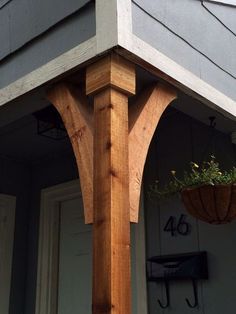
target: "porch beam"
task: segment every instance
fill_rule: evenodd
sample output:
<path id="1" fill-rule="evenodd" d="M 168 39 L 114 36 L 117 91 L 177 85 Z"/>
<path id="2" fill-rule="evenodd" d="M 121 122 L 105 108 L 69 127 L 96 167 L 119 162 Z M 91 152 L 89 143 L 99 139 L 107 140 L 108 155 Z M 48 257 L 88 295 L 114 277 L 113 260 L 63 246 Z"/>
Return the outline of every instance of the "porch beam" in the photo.
<path id="1" fill-rule="evenodd" d="M 129 176 L 128 143 L 128 95 L 134 94 L 135 90 L 135 72 L 134 65 L 126 61 L 117 55 L 112 54 L 87 68 L 86 83 L 86 88 L 87 94 L 94 94 L 94 213 L 93 236 L 93 314 L 131 314 L 131 280 L 130 257 L 130 225 L 129 202 Z"/>

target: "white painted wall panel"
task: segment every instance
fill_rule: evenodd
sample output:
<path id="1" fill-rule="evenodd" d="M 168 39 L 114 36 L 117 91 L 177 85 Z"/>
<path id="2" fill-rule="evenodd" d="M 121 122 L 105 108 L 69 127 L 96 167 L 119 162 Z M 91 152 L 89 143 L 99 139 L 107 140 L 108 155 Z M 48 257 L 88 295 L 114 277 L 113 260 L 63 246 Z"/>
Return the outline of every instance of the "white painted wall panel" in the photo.
<path id="1" fill-rule="evenodd" d="M 211 3 L 207 1 L 204 1 L 204 5 L 209 11 L 209 13 L 213 14 L 221 22 L 233 32 L 236 33 L 236 1 L 235 3 L 235 7 L 229 6 L 224 6 L 222 9 L 222 5 L 218 3 L 214 3 L 214 1 Z"/>

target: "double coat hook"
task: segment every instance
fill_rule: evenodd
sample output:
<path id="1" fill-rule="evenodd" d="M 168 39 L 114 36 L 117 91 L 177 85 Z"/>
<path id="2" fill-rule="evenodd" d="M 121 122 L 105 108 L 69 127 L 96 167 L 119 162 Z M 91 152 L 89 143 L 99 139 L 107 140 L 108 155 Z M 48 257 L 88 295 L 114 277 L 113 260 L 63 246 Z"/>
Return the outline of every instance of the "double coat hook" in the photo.
<path id="1" fill-rule="evenodd" d="M 194 294 L 194 301 L 195 302 L 191 303 L 188 298 L 185 298 L 185 300 L 187 304 L 190 308 L 194 308 L 198 307 L 199 303 L 198 298 L 197 287 L 197 283 L 195 279 L 192 279 L 193 290 Z M 164 283 L 165 286 L 166 300 L 165 304 L 164 304 L 158 299 L 159 306 L 163 309 L 165 309 L 169 307 L 170 305 L 170 298 L 169 285 L 169 281 L 167 280 L 165 280 Z"/>

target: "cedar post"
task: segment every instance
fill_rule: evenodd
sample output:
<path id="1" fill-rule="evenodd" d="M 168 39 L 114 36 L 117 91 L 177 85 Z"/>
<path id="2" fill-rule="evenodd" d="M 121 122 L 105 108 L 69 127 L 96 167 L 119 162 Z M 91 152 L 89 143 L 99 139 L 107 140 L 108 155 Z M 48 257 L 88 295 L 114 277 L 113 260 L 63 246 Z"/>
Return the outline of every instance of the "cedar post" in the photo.
<path id="1" fill-rule="evenodd" d="M 118 55 L 112 53 L 87 67 L 86 73 L 86 94 L 94 96 L 94 112 L 92 112 L 83 90 L 70 84 L 58 83 L 48 91 L 48 98 L 58 110 L 63 120 L 73 147 L 78 166 L 85 211 L 85 223 L 93 223 L 93 297 L 92 308 L 93 314 L 131 314 L 131 284 L 130 249 L 130 222 L 138 222 L 139 202 L 143 170 L 149 146 L 156 127 L 162 114 L 168 105 L 177 97 L 176 90 L 170 86 L 156 83 L 143 91 L 131 107 L 128 115 L 128 96 L 135 94 L 135 66 Z"/>
<path id="2" fill-rule="evenodd" d="M 130 224 L 129 201 L 129 168 L 128 145 L 128 95 L 135 94 L 135 72 L 134 65 L 129 63 L 117 55 L 112 54 L 86 68 L 86 91 L 87 95 L 94 94 L 94 161 L 93 165 L 94 169 L 94 212 L 93 235 L 93 303 L 92 308 L 93 314 L 131 314 L 131 281 L 130 258 Z"/>

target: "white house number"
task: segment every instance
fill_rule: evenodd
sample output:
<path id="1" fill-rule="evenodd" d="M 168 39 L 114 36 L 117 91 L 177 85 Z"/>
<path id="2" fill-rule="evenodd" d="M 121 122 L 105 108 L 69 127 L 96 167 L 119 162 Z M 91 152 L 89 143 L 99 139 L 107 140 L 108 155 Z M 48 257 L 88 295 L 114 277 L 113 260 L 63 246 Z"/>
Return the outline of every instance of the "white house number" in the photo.
<path id="1" fill-rule="evenodd" d="M 189 235 L 191 230 L 191 226 L 186 220 L 187 215 L 182 214 L 178 217 L 172 216 L 171 215 L 167 221 L 163 230 L 166 232 L 170 232 L 171 236 L 175 236 L 180 235 L 185 236 Z"/>

